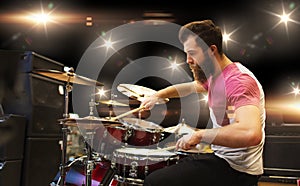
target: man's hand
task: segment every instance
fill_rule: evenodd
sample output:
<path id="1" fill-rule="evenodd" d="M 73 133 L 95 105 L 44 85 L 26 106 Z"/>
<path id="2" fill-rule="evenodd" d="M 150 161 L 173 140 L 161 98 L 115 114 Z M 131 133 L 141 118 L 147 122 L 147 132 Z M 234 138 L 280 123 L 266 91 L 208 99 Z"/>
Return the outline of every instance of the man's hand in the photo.
<path id="1" fill-rule="evenodd" d="M 176 144 L 176 149 L 188 150 L 195 147 L 198 143 L 199 144 L 201 139 L 200 138 L 198 135 L 198 134 L 199 129 L 198 131 L 195 131 L 191 133 L 185 135 L 178 140 Z"/>
<path id="2" fill-rule="evenodd" d="M 141 107 L 145 108 L 143 109 L 146 110 L 151 110 L 158 101 L 159 99 L 157 96 L 153 95 L 152 96 L 146 97 L 145 97 L 140 106 Z"/>

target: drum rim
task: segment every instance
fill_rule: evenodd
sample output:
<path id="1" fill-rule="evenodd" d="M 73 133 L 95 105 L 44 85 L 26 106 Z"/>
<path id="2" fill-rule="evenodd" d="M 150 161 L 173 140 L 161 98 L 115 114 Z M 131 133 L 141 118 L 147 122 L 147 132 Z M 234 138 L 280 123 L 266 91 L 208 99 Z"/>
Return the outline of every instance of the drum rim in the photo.
<path id="1" fill-rule="evenodd" d="M 159 161 L 163 161 L 177 159 L 179 155 L 177 153 L 164 150 L 160 151 L 158 150 L 160 149 L 146 149 L 149 150 L 157 151 L 157 153 L 155 154 L 150 151 L 145 153 L 146 154 L 138 154 L 136 150 L 140 149 L 145 150 L 145 148 L 140 148 L 124 147 L 126 148 L 121 148 L 115 149 L 113 153 L 113 157 L 118 158 L 125 158 L 133 160 L 139 160 L 144 161 L 142 160 Z M 130 149 L 130 152 L 122 152 L 122 150 L 126 150 Z M 167 152 L 167 154 L 157 154 L 160 152 Z"/>
<path id="2" fill-rule="evenodd" d="M 132 128 L 137 130 L 149 132 L 155 133 L 156 132 L 163 132 L 164 130 L 165 129 L 161 126 L 153 122 L 144 120 L 143 119 L 135 118 L 123 118 L 122 121 L 122 123 L 128 127 L 128 128 Z M 135 120 L 135 122 L 141 120 L 143 122 L 145 122 L 151 125 L 151 127 L 154 127 L 152 128 L 147 128 L 140 126 L 137 124 L 133 124 L 133 122 L 125 121 L 127 120 Z"/>

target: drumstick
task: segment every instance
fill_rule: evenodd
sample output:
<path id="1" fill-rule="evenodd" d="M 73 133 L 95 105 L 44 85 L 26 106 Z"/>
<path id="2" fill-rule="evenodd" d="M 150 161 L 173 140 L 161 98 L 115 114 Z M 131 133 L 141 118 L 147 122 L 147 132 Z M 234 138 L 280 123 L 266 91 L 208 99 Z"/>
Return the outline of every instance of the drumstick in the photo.
<path id="1" fill-rule="evenodd" d="M 146 107 L 141 107 L 134 109 L 130 111 L 124 113 L 118 116 L 114 117 L 113 116 L 110 120 L 114 121 L 126 116 L 133 113 L 141 110 L 145 108 Z"/>

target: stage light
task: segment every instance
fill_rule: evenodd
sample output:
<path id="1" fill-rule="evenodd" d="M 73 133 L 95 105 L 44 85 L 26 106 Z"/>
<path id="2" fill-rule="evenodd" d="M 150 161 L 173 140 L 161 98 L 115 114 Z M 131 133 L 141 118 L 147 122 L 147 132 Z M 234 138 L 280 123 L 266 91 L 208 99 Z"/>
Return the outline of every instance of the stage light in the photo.
<path id="1" fill-rule="evenodd" d="M 289 15 L 288 15 L 284 13 L 284 14 L 280 16 L 280 19 L 282 23 L 283 21 L 286 25 L 288 21 L 292 21 L 291 20 L 289 17 Z"/>
<path id="2" fill-rule="evenodd" d="M 290 6 L 295 9 L 293 9 L 293 10 L 288 13 L 286 13 L 286 8 L 285 10 L 284 5 L 282 2 L 282 13 L 280 14 L 278 14 L 274 12 L 268 11 L 264 11 L 267 13 L 274 16 L 279 18 L 279 21 L 270 29 L 272 30 L 279 26 L 279 25 L 283 23 L 285 27 L 287 35 L 288 35 L 288 23 L 291 22 L 298 24 L 300 24 L 300 22 L 291 18 L 291 17 L 293 14 L 298 8 L 294 8 L 294 6 Z"/>
<path id="3" fill-rule="evenodd" d="M 226 32 L 226 30 L 225 25 L 222 32 L 224 33 L 222 33 L 223 37 L 223 41 L 225 44 L 226 49 L 228 45 L 228 42 L 230 42 L 239 43 L 231 38 L 231 37 L 239 28 L 234 29 L 234 30 L 229 33 Z"/>
<path id="4" fill-rule="evenodd" d="M 101 38 L 103 41 L 102 45 L 97 46 L 96 48 L 100 48 L 105 47 L 106 49 L 106 56 L 107 54 L 109 49 L 112 49 L 115 53 L 116 51 L 114 47 L 114 44 L 118 43 L 116 42 L 121 42 L 119 41 L 112 41 L 112 37 L 111 35 L 108 39 L 104 39 L 104 37 L 101 37 Z"/>
<path id="5" fill-rule="evenodd" d="M 295 95 L 296 96 L 300 94 L 300 90 L 298 86 L 297 87 L 293 87 L 293 91 L 291 93 Z"/>
<path id="6" fill-rule="evenodd" d="M 91 16 L 87 16 L 86 19 L 86 26 L 91 27 L 89 26 L 93 26 L 93 18 Z"/>
<path id="7" fill-rule="evenodd" d="M 38 14 L 34 14 L 30 16 L 28 16 L 28 20 L 29 19 L 37 23 L 38 24 L 42 23 L 45 24 L 49 21 L 51 20 L 49 15 L 44 13 L 40 13 Z"/>
<path id="8" fill-rule="evenodd" d="M 230 36 L 228 34 L 224 33 L 223 35 L 223 39 L 225 43 L 226 42 L 230 40 Z"/>
<path id="9" fill-rule="evenodd" d="M 100 97 L 104 97 L 102 96 L 106 97 L 106 92 L 108 91 L 105 91 L 102 87 L 101 89 L 97 89 L 97 91 L 96 95 L 99 95 Z"/>
<path id="10" fill-rule="evenodd" d="M 171 62 L 171 68 L 172 70 L 176 70 L 178 68 L 179 64 L 175 63 L 177 62 L 175 60 L 172 64 Z"/>
<path id="11" fill-rule="evenodd" d="M 173 76 L 173 72 L 176 70 L 179 70 L 179 68 L 182 64 L 183 66 L 183 63 L 178 63 L 176 58 L 177 58 L 176 56 L 174 60 L 171 59 L 173 58 L 169 56 L 169 60 L 167 60 L 171 63 L 170 64 L 167 68 L 164 69 L 171 69 L 172 70 L 172 74 Z"/>
<path id="12" fill-rule="evenodd" d="M 106 47 L 107 49 L 112 48 L 113 48 L 113 42 L 109 39 L 110 40 L 106 40 L 105 39 L 104 44 L 105 42 L 104 47 Z"/>

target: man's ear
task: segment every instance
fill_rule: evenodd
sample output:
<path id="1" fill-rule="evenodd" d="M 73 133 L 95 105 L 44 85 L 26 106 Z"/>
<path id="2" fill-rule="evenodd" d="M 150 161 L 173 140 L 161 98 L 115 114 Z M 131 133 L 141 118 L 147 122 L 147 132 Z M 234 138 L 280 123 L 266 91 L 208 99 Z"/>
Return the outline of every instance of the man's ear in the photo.
<path id="1" fill-rule="evenodd" d="M 218 51 L 218 49 L 216 45 L 211 45 L 210 48 L 211 53 L 209 54 L 213 55 L 217 53 Z"/>

